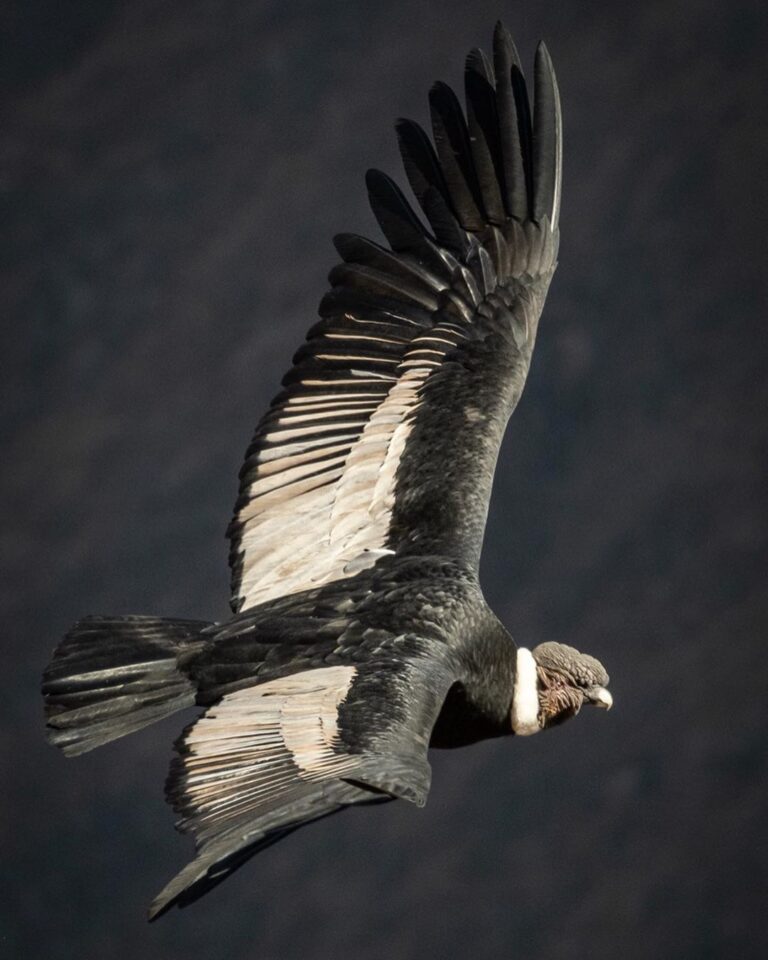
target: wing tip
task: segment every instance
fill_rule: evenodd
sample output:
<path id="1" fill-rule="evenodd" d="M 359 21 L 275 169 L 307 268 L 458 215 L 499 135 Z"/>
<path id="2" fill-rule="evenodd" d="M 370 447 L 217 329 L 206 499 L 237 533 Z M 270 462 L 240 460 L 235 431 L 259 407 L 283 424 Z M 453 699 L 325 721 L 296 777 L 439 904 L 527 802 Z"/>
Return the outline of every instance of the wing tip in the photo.
<path id="1" fill-rule="evenodd" d="M 494 52 L 500 59 L 508 62 L 510 66 L 516 66 L 520 67 L 521 63 L 520 57 L 511 32 L 500 18 L 495 24 L 493 36 L 493 42 Z"/>
<path id="2" fill-rule="evenodd" d="M 559 92 L 550 51 L 542 39 L 536 46 L 531 109 L 520 58 L 511 33 L 500 18 L 493 28 L 493 66 L 479 47 L 471 48 L 465 60 L 465 73 L 483 77 L 495 88 L 501 126 L 501 155 L 494 160 L 507 216 L 520 221 L 548 222 L 553 230 L 557 228 L 560 204 L 562 157 L 562 121 Z M 453 170 L 451 154 L 441 141 L 435 147 L 420 125 L 409 118 L 401 117 L 394 122 L 400 150 L 411 187 L 436 236 L 444 218 L 436 225 L 432 222 L 435 204 L 433 195 L 436 189 L 454 215 L 458 195 L 472 194 L 458 215 L 463 227 L 475 233 L 479 229 L 474 212 L 487 222 L 496 222 L 498 216 L 489 216 L 484 195 L 473 179 L 466 157 L 459 161 L 460 171 Z M 430 87 L 428 95 L 433 121 L 454 117 L 455 92 L 447 83 L 438 80 Z M 366 175 L 367 189 L 381 187 L 386 175 L 369 171 Z M 448 237 L 440 235 L 437 240 L 445 245 Z M 471 208 L 468 214 L 462 215 L 467 204 Z M 446 175 L 446 162 L 452 168 Z M 447 175 L 452 186 L 445 184 Z M 441 128 L 440 137 L 447 135 Z"/>

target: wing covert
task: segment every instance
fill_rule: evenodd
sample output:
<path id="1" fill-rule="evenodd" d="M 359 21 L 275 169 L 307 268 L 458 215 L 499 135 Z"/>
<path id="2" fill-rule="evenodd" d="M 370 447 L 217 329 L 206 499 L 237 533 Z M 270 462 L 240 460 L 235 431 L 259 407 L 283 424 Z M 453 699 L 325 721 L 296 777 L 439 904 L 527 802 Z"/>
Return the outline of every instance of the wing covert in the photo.
<path id="1" fill-rule="evenodd" d="M 494 468 L 505 424 L 522 391 L 533 347 L 538 319 L 556 262 L 560 184 L 560 107 L 554 75 L 545 47 L 538 47 L 535 64 L 533 116 L 517 55 L 507 32 L 498 25 L 494 37 L 494 71 L 479 50 L 468 55 L 465 75 L 466 117 L 450 87 L 437 83 L 429 95 L 435 147 L 419 125 L 405 119 L 396 126 L 407 178 L 430 227 L 424 227 L 397 186 L 384 174 L 370 170 L 367 181 L 370 203 L 391 249 L 348 233 L 335 238 L 343 262 L 330 273 L 331 289 L 319 306 L 320 317 L 283 381 L 284 388 L 258 426 L 240 475 L 240 491 L 229 533 L 233 609 L 238 610 L 354 575 L 388 554 L 433 552 L 477 564 Z"/>

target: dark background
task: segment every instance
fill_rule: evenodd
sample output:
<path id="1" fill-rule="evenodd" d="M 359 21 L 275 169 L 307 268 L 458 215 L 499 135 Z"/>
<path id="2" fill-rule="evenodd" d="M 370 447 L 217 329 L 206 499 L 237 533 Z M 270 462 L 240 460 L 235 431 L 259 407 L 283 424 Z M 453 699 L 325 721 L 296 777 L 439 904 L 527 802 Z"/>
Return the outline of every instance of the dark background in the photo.
<path id="1" fill-rule="evenodd" d="M 365 3 L 106 0 L 60 4 L 30 1 L 3 9 L 3 117 L 0 182 L 3 203 L 2 426 L 3 646 L 1 840 L 0 954 L 14 958 L 325 960 L 335 958 L 758 958 L 765 948 L 767 776 L 766 403 L 766 16 L 764 3 L 699 0 L 485 2 Z M 145 925 L 148 901 L 191 854 L 189 841 L 174 834 L 161 789 L 179 718 L 73 762 L 45 746 L 37 682 L 51 650 L 70 622 L 83 613 L 144 613 L 225 618 L 228 581 L 223 537 L 248 436 L 312 319 L 334 257 L 329 238 L 342 228 L 376 234 L 361 177 L 370 164 L 400 174 L 390 122 L 399 114 L 425 119 L 426 90 L 436 77 L 458 83 L 464 53 L 489 39 L 499 14 L 512 28 L 527 65 L 543 35 L 556 62 L 565 110 L 565 174 L 561 260 L 542 323 L 532 375 L 502 453 L 486 544 L 483 578 L 489 600 L 522 644 L 565 640 L 602 658 L 610 671 L 616 707 L 531 740 L 497 742 L 434 757 L 433 795 L 425 812 L 400 804 L 331 818 L 266 852 L 194 908 Z"/>

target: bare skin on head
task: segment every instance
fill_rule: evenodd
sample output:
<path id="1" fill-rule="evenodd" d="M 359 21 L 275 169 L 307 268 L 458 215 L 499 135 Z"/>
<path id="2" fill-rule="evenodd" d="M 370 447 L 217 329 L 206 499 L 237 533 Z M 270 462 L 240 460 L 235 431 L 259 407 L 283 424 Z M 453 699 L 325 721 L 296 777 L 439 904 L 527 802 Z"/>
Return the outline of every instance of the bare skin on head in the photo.
<path id="1" fill-rule="evenodd" d="M 519 735 L 528 735 L 560 724 L 578 713 L 585 703 L 605 709 L 611 709 L 613 699 L 608 689 L 609 677 L 601 663 L 595 658 L 564 644 L 548 642 L 539 645 L 531 652 L 522 647 L 518 652 L 518 677 L 515 687 L 510 717 L 513 731 Z"/>

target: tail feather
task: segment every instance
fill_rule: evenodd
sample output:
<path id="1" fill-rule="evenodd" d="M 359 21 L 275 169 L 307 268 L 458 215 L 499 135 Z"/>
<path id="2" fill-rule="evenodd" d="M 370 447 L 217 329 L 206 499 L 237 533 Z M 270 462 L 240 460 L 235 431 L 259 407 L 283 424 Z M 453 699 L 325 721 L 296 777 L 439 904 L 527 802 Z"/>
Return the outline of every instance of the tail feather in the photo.
<path id="1" fill-rule="evenodd" d="M 77 622 L 56 650 L 42 680 L 49 740 L 69 756 L 83 753 L 149 725 L 195 702 L 195 686 L 177 666 L 178 654 L 201 642 L 200 635 L 207 622 L 132 616 L 128 617 L 89 617 Z"/>

